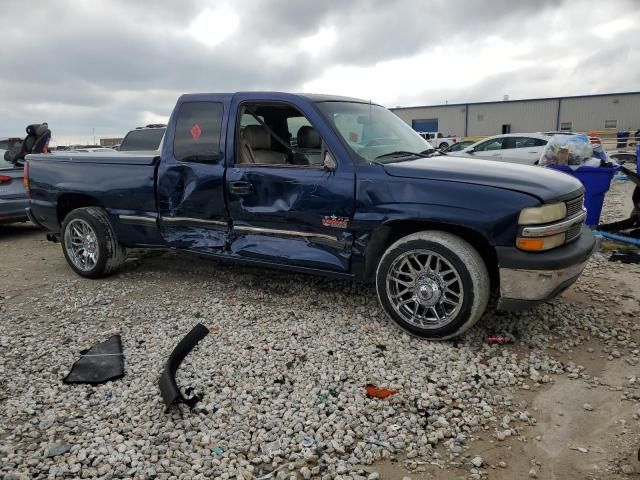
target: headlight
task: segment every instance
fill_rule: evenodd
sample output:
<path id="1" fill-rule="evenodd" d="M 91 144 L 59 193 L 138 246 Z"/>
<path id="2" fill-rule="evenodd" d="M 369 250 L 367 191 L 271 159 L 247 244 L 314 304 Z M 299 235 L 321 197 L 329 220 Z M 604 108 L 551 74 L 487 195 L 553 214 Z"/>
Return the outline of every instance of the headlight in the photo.
<path id="1" fill-rule="evenodd" d="M 521 211 L 519 218 L 519 224 L 521 225 L 544 224 L 563 219 L 566 217 L 567 210 L 564 202 L 560 202 L 558 203 L 550 204 L 537 207 L 526 208 Z"/>
<path id="2" fill-rule="evenodd" d="M 560 233 L 552 236 L 536 238 L 529 238 L 519 237 L 516 241 L 516 245 L 520 250 L 535 252 L 548 250 L 563 245 L 566 239 L 566 233 Z"/>

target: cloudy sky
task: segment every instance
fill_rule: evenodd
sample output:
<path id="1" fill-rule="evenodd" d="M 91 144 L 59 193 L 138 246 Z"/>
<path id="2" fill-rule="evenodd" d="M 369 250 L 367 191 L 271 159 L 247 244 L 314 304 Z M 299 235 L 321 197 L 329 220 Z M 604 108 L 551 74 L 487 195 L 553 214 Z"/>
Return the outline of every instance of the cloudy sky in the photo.
<path id="1" fill-rule="evenodd" d="M 248 90 L 275 90 L 341 94 L 370 99 L 388 106 L 402 106 L 501 99 L 507 93 L 510 99 L 640 90 L 640 0 L 551 1 L 507 0 L 238 0 L 229 2 L 209 0 L 1 0 L 3 24 L 0 34 L 0 136 L 23 134 L 25 125 L 48 120 L 56 143 L 92 142 L 94 128 L 97 137 L 121 136 L 135 126 L 166 120 L 179 93 Z"/>

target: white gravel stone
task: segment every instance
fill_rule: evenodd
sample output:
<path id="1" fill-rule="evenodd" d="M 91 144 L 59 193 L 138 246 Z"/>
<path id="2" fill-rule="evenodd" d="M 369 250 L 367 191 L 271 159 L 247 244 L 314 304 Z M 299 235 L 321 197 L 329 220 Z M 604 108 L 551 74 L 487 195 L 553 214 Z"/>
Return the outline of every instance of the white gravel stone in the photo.
<path id="1" fill-rule="evenodd" d="M 58 255 L 60 278 L 38 287 L 37 293 L 17 291 L 0 299 L 0 397 L 2 401 L 1 432 L 9 432 L 0 445 L 0 478 L 16 472 L 34 478 L 83 476 L 87 478 L 239 478 L 277 469 L 272 478 L 310 477 L 332 479 L 338 475 L 358 477 L 357 466 L 408 457 L 417 464 L 451 457 L 460 461 L 467 443 L 480 431 L 490 432 L 499 440 L 520 435 L 521 422 L 534 422 L 534 413 L 514 404 L 514 393 L 535 381 L 548 384 L 559 376 L 584 379 L 585 368 L 559 361 L 556 354 L 572 349 L 589 337 L 601 340 L 607 349 L 605 355 L 619 353 L 624 360 L 637 361 L 638 353 L 630 353 L 635 314 L 620 314 L 614 331 L 603 320 L 605 304 L 621 304 L 620 298 L 602 293 L 596 274 L 606 269 L 631 269 L 635 267 L 611 263 L 601 253 L 592 257 L 576 287 L 582 296 L 594 298 L 594 305 L 559 300 L 528 312 L 496 315 L 490 313 L 456 342 L 425 342 L 399 332 L 380 309 L 372 286 L 296 274 L 220 264 L 169 253 L 127 264 L 122 272 L 108 279 L 89 281 L 72 276 Z M 125 356 L 125 378 L 102 385 L 63 385 L 61 381 L 81 351 L 120 332 Z M 203 395 L 194 411 L 173 409 L 166 414 L 157 387 L 158 374 L 172 349 L 197 322 L 220 328 L 206 337 L 187 357 L 178 371 L 178 385 Z M 481 339 L 493 332 L 509 334 L 523 347 L 516 352 L 511 345 L 485 345 Z M 385 400 L 366 398 L 364 387 L 368 383 L 400 391 Z M 45 454 L 52 443 L 69 446 L 69 450 L 50 458 Z M 627 390 L 637 390 L 636 380 Z M 3 381 L 11 377 L 10 389 Z"/>

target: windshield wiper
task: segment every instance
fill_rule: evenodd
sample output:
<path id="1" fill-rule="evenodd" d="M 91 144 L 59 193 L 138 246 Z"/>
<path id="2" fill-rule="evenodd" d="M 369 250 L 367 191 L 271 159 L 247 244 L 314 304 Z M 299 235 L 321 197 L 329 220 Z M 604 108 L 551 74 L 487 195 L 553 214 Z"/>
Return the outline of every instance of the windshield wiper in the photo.
<path id="1" fill-rule="evenodd" d="M 385 163 L 394 163 L 407 161 L 411 160 L 411 157 L 429 158 L 436 154 L 442 153 L 432 148 L 419 152 L 400 151 L 396 151 L 381 155 L 376 157 L 372 162 L 378 164 L 384 164 L 384 162 L 379 162 L 378 159 L 391 156 L 397 156 L 392 160 Z"/>
<path id="2" fill-rule="evenodd" d="M 427 158 L 429 156 L 424 152 L 428 152 L 430 151 L 420 152 L 421 153 L 406 151 L 395 151 L 380 155 L 376 157 L 375 156 L 375 160 L 386 157 L 397 156 L 401 158 L 404 157 L 414 156 Z"/>

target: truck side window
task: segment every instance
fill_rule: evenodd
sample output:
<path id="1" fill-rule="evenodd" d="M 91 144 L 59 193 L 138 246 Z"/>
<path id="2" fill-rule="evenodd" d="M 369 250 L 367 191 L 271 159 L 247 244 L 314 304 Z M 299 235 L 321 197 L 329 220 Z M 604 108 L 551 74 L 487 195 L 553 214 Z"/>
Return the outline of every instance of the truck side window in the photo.
<path id="1" fill-rule="evenodd" d="M 182 104 L 177 116 L 176 127 L 173 146 L 174 156 L 178 161 L 189 162 L 217 162 L 220 158 L 220 140 L 223 111 L 223 103 L 213 102 L 188 102 Z"/>
<path id="2" fill-rule="evenodd" d="M 321 154 L 322 141 L 318 133 L 308 120 L 298 109 L 291 105 L 278 103 L 246 103 L 239 109 L 238 130 L 236 141 L 236 165 L 309 166 L 322 166 Z"/>

